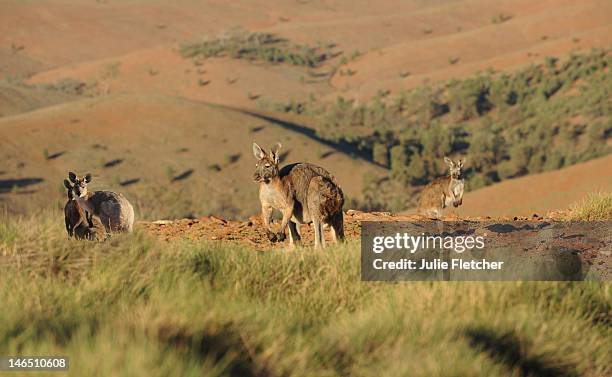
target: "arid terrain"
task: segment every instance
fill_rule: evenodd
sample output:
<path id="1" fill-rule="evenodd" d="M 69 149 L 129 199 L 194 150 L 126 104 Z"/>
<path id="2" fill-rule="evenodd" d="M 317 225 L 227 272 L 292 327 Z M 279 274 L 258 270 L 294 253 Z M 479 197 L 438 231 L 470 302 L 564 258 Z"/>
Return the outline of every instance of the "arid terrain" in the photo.
<path id="1" fill-rule="evenodd" d="M 612 375 L 612 261 L 610 227 L 612 216 L 612 1 L 606 0 L 59 0 L 1 0 L 0 13 L 0 370 L 3 355 L 64 355 L 70 358 L 69 371 L 51 373 L 60 376 L 263 376 L 268 377 L 353 376 L 509 376 L 599 377 Z M 491 248 L 525 264 L 516 269 L 526 281 L 417 281 L 392 283 L 365 281 L 360 237 L 363 221 L 385 221 L 383 228 L 404 220 L 421 229 L 432 227 L 442 235 L 484 234 Z M 327 168 L 343 189 L 345 242 L 314 250 L 312 226 L 302 225 L 303 246 L 289 251 L 289 241 L 271 243 L 262 224 L 252 142 L 267 148 L 280 141 L 280 165 L 304 160 Z M 70 171 L 93 176 L 89 189 L 121 192 L 133 205 L 136 216 L 133 233 L 106 236 L 97 217 L 93 230 L 83 224 L 76 234 L 93 233 L 97 242 L 67 237 L 63 212 L 68 196 L 63 181 Z M 444 157 L 464 161 L 465 196 L 460 207 L 446 208 L 440 222 L 415 213 L 419 194 L 431 181 L 449 172 Z M 488 248 L 464 253 L 477 259 L 492 256 Z"/>
<path id="2" fill-rule="evenodd" d="M 136 205 L 138 218 L 149 220 L 213 215 L 244 220 L 258 211 L 257 186 L 251 180 L 253 160 L 249 147 L 254 140 L 265 146 L 281 140 L 284 162 L 307 161 L 320 164 L 336 175 L 348 198 L 347 208 L 358 208 L 364 193 L 364 176 L 384 177 L 388 172 L 355 144 L 331 141 L 318 135 L 313 116 L 274 110 L 278 105 L 315 99 L 322 104 L 338 96 L 365 102 L 380 90 L 394 93 L 421 85 L 466 77 L 485 70 L 508 72 L 542 62 L 545 56 L 566 56 L 612 45 L 612 7 L 608 1 L 500 1 L 493 3 L 484 0 L 388 1 L 381 3 L 345 1 L 241 1 L 228 3 L 220 1 L 48 1 L 27 2 L 8 0 L 0 5 L 0 204 L 12 213 L 26 213 L 48 205 L 62 206 L 65 194 L 60 183 L 69 170 L 94 173 L 93 188 L 108 188 L 124 192 Z M 601 174 L 611 159 L 605 157 L 596 161 L 579 163 L 567 169 L 510 180 L 469 193 L 457 213 L 461 216 L 529 215 L 564 208 L 588 192 L 612 189 L 610 174 Z M 237 30 L 274 35 L 302 46 L 325 46 L 326 59 L 312 66 L 220 57 L 189 59 L 180 52 L 184 45 L 233 33 Z M 413 191 L 404 192 L 406 206 L 414 205 Z"/>

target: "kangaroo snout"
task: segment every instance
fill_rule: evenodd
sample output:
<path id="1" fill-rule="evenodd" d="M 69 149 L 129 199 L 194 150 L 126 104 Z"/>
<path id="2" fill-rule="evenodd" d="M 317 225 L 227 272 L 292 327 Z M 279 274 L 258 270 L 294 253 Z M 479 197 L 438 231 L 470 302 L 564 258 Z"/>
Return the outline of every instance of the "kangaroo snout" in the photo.
<path id="1" fill-rule="evenodd" d="M 255 172 L 253 176 L 253 180 L 257 183 L 269 183 L 272 178 L 273 178 L 271 174 L 266 173 L 262 174 L 258 172 Z"/>

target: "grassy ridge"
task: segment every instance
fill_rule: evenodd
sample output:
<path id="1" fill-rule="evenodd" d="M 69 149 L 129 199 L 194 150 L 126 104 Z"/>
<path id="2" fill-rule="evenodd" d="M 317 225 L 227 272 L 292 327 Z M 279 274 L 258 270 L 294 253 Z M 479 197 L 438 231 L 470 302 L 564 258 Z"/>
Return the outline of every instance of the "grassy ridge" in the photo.
<path id="1" fill-rule="evenodd" d="M 232 244 L 182 242 L 164 243 L 142 233 L 115 237 L 108 243 L 79 242 L 65 239 L 58 212 L 37 218 L 18 220 L 1 219 L 0 234 L 0 355 L 58 354 L 71 356 L 71 376 L 160 376 L 165 375 L 206 376 L 333 376 L 410 375 L 414 376 L 507 375 L 603 376 L 610 373 L 612 342 L 610 307 L 612 292 L 610 283 L 424 283 L 380 284 L 359 282 L 359 246 L 353 242 L 321 252 L 306 250 L 295 252 L 266 251 L 257 252 Z"/>

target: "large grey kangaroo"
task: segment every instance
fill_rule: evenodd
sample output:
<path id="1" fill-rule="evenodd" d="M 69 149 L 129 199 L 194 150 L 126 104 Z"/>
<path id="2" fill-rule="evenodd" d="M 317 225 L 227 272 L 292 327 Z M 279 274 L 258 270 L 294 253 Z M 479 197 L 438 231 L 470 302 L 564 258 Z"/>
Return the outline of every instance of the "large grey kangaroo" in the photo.
<path id="1" fill-rule="evenodd" d="M 289 225 L 290 247 L 301 241 L 299 229 L 299 224 L 313 224 L 315 236 L 315 248 L 325 248 L 323 225 L 330 225 L 333 242 L 344 240 L 343 216 L 342 208 L 344 203 L 344 196 L 334 177 L 322 167 L 307 163 L 297 163 L 288 165 L 279 170 L 279 151 L 281 147 L 280 142 L 267 153 L 254 142 L 252 150 L 257 161 L 253 179 L 260 184 L 259 198 L 261 203 L 263 220 L 269 239 L 274 242 L 285 240 L 285 228 Z M 278 209 L 283 215 L 278 233 L 274 233 L 271 228 L 271 220 L 273 209 Z"/>
<path id="2" fill-rule="evenodd" d="M 131 232 L 133 228 L 134 218 L 134 211 L 132 206 L 126 198 L 121 194 L 110 191 L 96 191 L 92 193 L 88 192 L 87 186 L 92 180 L 91 173 L 79 178 L 74 173 L 70 172 L 68 177 L 73 184 L 72 189 L 72 194 L 78 205 L 90 215 L 98 218 L 104 227 L 107 233 L 118 232 Z M 90 228 L 93 224 L 88 218 Z"/>

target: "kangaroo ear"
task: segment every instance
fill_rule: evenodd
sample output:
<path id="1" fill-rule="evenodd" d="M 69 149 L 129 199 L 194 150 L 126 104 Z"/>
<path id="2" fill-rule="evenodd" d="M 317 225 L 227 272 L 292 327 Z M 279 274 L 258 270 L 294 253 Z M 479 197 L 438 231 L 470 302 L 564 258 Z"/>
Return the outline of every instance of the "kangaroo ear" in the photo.
<path id="1" fill-rule="evenodd" d="M 261 159 L 265 156 L 265 152 L 263 150 L 257 143 L 253 143 L 253 153 L 256 159 L 260 160 Z"/>
<path id="2" fill-rule="evenodd" d="M 71 172 L 70 173 L 69 171 L 68 176 L 70 180 L 70 182 L 75 183 L 76 183 L 76 179 L 77 177 L 75 173 Z"/>
<path id="3" fill-rule="evenodd" d="M 65 179 L 64 179 L 63 183 L 65 187 L 69 190 L 73 189 L 72 188 L 72 187 L 69 181 Z"/>
<path id="4" fill-rule="evenodd" d="M 280 161 L 280 155 L 279 153 L 282 147 L 281 143 L 279 142 L 280 143 L 276 143 L 274 147 L 272 147 L 270 154 L 275 163 L 278 164 Z"/>
<path id="5" fill-rule="evenodd" d="M 84 179 L 86 183 L 90 183 L 92 180 L 92 176 L 89 172 L 84 178 Z"/>
<path id="6" fill-rule="evenodd" d="M 444 157 L 444 160 L 446 164 L 452 167 L 453 165 L 453 164 L 452 160 L 447 157 Z"/>

